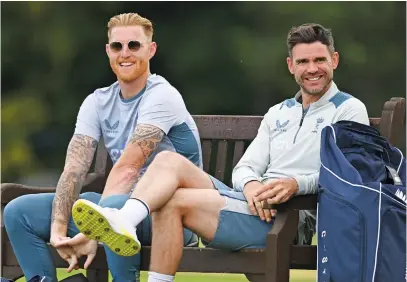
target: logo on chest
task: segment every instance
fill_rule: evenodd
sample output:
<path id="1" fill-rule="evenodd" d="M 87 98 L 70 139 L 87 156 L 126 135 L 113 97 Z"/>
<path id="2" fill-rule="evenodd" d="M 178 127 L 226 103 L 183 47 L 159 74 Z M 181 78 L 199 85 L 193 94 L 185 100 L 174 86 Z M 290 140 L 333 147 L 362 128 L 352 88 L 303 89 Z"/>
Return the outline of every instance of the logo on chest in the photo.
<path id="1" fill-rule="evenodd" d="M 115 162 L 119 159 L 122 154 L 124 150 L 125 149 L 111 149 L 109 153 L 110 153 L 111 158 L 113 162 Z"/>
<path id="2" fill-rule="evenodd" d="M 105 127 L 104 132 L 107 133 L 115 134 L 118 133 L 118 130 L 117 130 L 119 126 L 119 120 L 112 125 L 111 125 L 107 119 L 105 119 L 104 122 Z"/>
<path id="3" fill-rule="evenodd" d="M 280 120 L 277 120 L 276 123 L 276 128 L 273 130 L 281 132 L 285 132 L 288 131 L 284 128 L 288 125 L 289 121 L 289 120 L 286 121 L 282 123 L 281 124 Z"/>
<path id="4" fill-rule="evenodd" d="M 324 118 L 320 117 L 321 118 L 317 118 L 315 126 L 312 132 L 313 133 L 317 133 L 319 128 L 320 124 L 322 124 L 324 120 Z"/>

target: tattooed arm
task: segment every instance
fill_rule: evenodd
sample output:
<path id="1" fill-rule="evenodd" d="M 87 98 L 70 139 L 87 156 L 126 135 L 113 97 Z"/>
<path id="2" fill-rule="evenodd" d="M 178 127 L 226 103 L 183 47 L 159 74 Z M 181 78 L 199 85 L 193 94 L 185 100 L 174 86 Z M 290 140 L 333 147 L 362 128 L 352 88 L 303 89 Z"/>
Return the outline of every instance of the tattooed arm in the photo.
<path id="1" fill-rule="evenodd" d="M 164 132 L 159 128 L 155 126 L 146 124 L 138 124 L 119 160 L 115 164 L 112 169 L 107 180 L 105 188 L 102 197 L 103 198 L 109 195 L 116 194 L 125 194 L 130 192 L 132 188 L 137 182 L 139 178 L 139 173 L 144 164 L 150 156 L 153 151 L 157 148 L 164 136 Z"/>
<path id="2" fill-rule="evenodd" d="M 94 139 L 84 135 L 74 134 L 68 146 L 64 169 L 57 185 L 56 192 L 52 205 L 51 236 L 55 235 L 66 236 L 68 222 L 71 215 L 71 209 L 73 204 L 78 198 L 84 180 L 92 162 L 98 142 Z"/>

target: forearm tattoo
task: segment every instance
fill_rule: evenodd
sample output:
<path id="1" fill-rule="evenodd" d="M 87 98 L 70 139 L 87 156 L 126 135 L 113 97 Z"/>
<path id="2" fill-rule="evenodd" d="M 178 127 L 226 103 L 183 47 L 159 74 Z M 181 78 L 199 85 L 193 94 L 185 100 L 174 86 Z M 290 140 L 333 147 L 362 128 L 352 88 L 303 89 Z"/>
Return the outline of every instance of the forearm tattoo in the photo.
<path id="1" fill-rule="evenodd" d="M 143 125 L 137 125 L 135 131 L 132 135 L 129 141 L 130 143 L 138 145 L 142 151 L 144 160 L 143 165 L 147 160 L 151 154 L 158 146 L 164 136 L 164 132 L 157 127 L 151 125 L 147 125 L 141 124 Z"/>
<path id="2" fill-rule="evenodd" d="M 98 142 L 94 139 L 90 137 L 78 134 L 73 136 L 68 146 L 64 170 L 58 182 L 55 195 L 52 206 L 52 222 L 56 221 L 62 224 L 68 224 L 71 213 L 71 209 L 73 204 L 78 198 L 83 183 L 91 165 Z"/>
<path id="3" fill-rule="evenodd" d="M 141 169 L 144 165 L 147 160 L 154 151 L 158 146 L 164 136 L 164 132 L 160 129 L 154 126 L 150 125 L 143 125 L 137 125 L 135 131 L 130 137 L 129 144 L 135 144 L 141 149 L 142 155 L 132 160 L 132 166 L 129 168 L 132 172 L 127 171 L 128 173 L 121 177 L 119 179 L 115 184 L 116 188 L 121 187 L 120 191 L 130 191 L 140 179 L 141 177 L 139 174 Z"/>

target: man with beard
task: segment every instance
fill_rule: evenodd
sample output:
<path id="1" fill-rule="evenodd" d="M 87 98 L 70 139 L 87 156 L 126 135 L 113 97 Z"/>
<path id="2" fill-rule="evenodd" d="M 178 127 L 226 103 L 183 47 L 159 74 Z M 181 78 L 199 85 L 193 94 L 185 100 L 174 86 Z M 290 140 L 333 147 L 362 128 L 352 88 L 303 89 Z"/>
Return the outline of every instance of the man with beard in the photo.
<path id="1" fill-rule="evenodd" d="M 57 282 L 55 266 L 47 246 L 48 241 L 56 248 L 60 256 L 69 263 L 68 272 L 78 267 L 78 257 L 86 255 L 85 269 L 96 255 L 97 241 L 88 239 L 79 232 L 71 218 L 72 205 L 78 198 L 85 199 L 104 207 L 121 208 L 128 198 L 133 189 L 137 190 L 136 184 L 158 152 L 166 150 L 179 153 L 198 169 L 202 167 L 201 147 L 197 127 L 188 111 L 180 94 L 172 85 L 161 76 L 150 73 L 149 61 L 156 53 L 157 45 L 153 40 L 153 26 L 149 20 L 134 13 L 113 16 L 108 23 L 108 42 L 106 52 L 112 69 L 118 80 L 109 87 L 97 89 L 85 99 L 78 113 L 75 131 L 68 147 L 64 169 L 57 186 L 55 194 L 39 194 L 22 196 L 9 203 L 4 212 L 4 221 L 14 252 L 27 280 L 36 275 L 45 276 Z M 92 162 L 96 148 L 101 136 L 114 163 L 102 195 L 95 193 L 84 193 L 79 195 L 83 183 Z M 106 248 L 108 265 L 115 282 L 139 281 L 140 255 L 126 257 L 118 255 Z M 136 225 L 142 224 L 142 233 L 137 234 L 145 245 L 151 242 L 151 227 L 150 220 L 145 209 L 145 220 Z M 197 245 L 197 236 L 186 229 L 183 236 L 186 245 Z M 140 208 L 145 206 L 144 202 L 138 201 Z"/>
<path id="2" fill-rule="evenodd" d="M 339 56 L 334 47 L 334 42 L 331 31 L 318 24 L 304 24 L 289 31 L 287 42 L 289 55 L 287 59 L 288 68 L 301 89 L 294 97 L 271 107 L 262 121 L 257 135 L 233 171 L 232 179 L 233 188 L 228 187 L 189 162 L 184 156 L 171 152 L 162 152 L 155 158 L 122 210 L 102 208 L 86 200 L 78 200 L 73 206 L 73 217 L 75 222 L 81 221 L 80 230 L 90 238 L 101 236 L 100 240 L 114 250 L 124 245 L 123 241 L 130 240 L 136 247 L 140 244 L 134 227 L 146 217 L 147 213 L 151 213 L 153 221 L 153 236 L 149 282 L 172 281 L 179 265 L 182 254 L 183 225 L 200 235 L 209 247 L 234 251 L 243 248 L 265 248 L 267 234 L 273 223 L 273 217 L 277 216 L 273 210 L 262 209 L 262 201 L 266 200 L 270 203 L 282 203 L 297 195 L 316 193 L 318 184 L 320 161 L 320 133 L 324 127 L 341 120 L 350 120 L 365 124 L 369 124 L 366 108 L 362 102 L 348 94 L 341 92 L 333 81 L 333 72 L 338 66 Z M 310 242 L 309 230 L 314 231 L 315 217 L 312 213 L 301 212 L 298 240 L 300 244 Z M 128 250 L 127 255 L 138 252 L 138 248 Z M 95 216 L 90 216 L 83 210 L 93 211 Z M 95 217 L 101 219 L 102 223 L 94 222 Z M 104 228 L 109 228 L 109 232 L 104 232 Z M 141 200 L 146 206 L 139 205 Z"/>

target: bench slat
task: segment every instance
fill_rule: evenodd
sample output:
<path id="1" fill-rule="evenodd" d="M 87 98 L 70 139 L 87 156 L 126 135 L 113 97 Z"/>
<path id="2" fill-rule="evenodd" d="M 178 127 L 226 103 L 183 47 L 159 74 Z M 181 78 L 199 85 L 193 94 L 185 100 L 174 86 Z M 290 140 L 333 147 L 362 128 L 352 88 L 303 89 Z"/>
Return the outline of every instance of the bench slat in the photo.
<path id="1" fill-rule="evenodd" d="M 203 168 L 205 172 L 209 172 L 211 155 L 212 151 L 212 141 L 210 140 L 203 140 L 201 141 L 202 145 Z"/>
<path id="2" fill-rule="evenodd" d="M 260 124 L 263 117 L 261 116 L 214 116 L 208 115 L 206 116 L 198 115 L 193 116 L 199 130 L 200 137 L 203 139 L 213 139 L 236 140 L 252 140 L 257 134 L 258 129 Z"/>
<path id="3" fill-rule="evenodd" d="M 244 141 L 237 141 L 235 142 L 234 151 L 232 164 L 233 168 L 234 168 L 243 155 L 244 151 Z"/>
<path id="4" fill-rule="evenodd" d="M 218 143 L 218 148 L 216 162 L 216 166 L 215 177 L 219 180 L 224 181 L 225 171 L 226 167 L 227 157 L 228 144 L 226 140 L 219 140 Z"/>

